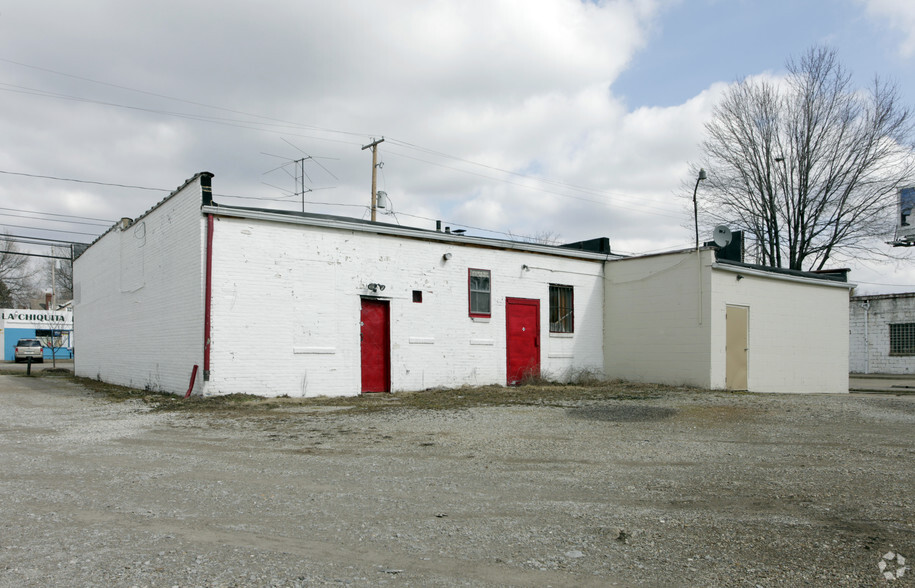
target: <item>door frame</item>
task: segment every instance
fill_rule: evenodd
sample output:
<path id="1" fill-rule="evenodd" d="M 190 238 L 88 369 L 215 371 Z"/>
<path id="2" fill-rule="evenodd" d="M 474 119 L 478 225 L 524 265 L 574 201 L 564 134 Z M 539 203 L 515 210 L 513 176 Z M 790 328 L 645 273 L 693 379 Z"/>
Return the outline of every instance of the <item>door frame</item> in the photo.
<path id="1" fill-rule="evenodd" d="M 362 296 L 360 300 L 360 393 L 389 393 L 391 389 L 391 337 L 390 332 L 391 322 L 390 318 L 391 314 L 390 300 Z M 365 370 L 363 347 L 365 331 L 364 318 L 366 304 L 383 308 L 383 322 L 382 343 L 384 355 L 383 366 L 383 390 L 366 390 L 364 374 Z"/>
<path id="2" fill-rule="evenodd" d="M 505 332 L 506 354 L 506 381 L 507 385 L 513 385 L 519 383 L 511 381 L 510 347 L 509 326 L 509 322 L 511 318 L 511 306 L 533 306 L 535 310 L 536 323 L 534 339 L 534 345 L 536 349 L 536 368 L 537 374 L 539 377 L 541 366 L 541 352 L 542 348 L 541 344 L 540 311 L 540 299 L 506 297 L 505 302 L 506 329 Z"/>
<path id="3" fill-rule="evenodd" d="M 748 391 L 749 373 L 749 345 L 750 307 L 745 305 L 736 305 L 726 304 L 725 327 L 725 388 L 729 390 Z M 743 324 L 737 324 L 737 320 Z"/>

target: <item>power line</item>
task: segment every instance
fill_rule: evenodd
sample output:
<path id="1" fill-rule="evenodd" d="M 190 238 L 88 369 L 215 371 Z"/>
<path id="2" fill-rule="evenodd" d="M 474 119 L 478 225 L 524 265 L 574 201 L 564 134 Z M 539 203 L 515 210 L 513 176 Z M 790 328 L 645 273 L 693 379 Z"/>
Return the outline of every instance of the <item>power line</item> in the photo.
<path id="1" fill-rule="evenodd" d="M 62 98 L 99 104 L 114 107 L 131 109 L 213 123 L 283 134 L 275 130 L 253 127 L 248 125 L 280 126 L 360 137 L 366 134 L 303 124 L 165 95 L 74 75 L 11 60 L 0 58 L 1 61 L 16 65 L 88 82 L 174 101 L 264 120 L 279 124 L 268 125 L 251 121 L 241 121 L 151 109 L 100 101 L 8 84 L 0 84 L 44 96 Z M 388 137 L 389 141 L 401 147 L 456 161 L 544 184 L 604 197 L 615 195 L 630 198 L 628 194 L 595 189 L 548 178 L 538 177 L 477 162 L 418 145 L 410 142 Z M 482 174 L 477 174 L 460 168 L 439 164 L 413 157 L 417 161 L 509 184 L 528 189 L 607 206 L 611 204 L 555 191 L 541 189 Z M 615 202 L 614 206 L 638 212 L 648 212 L 675 218 L 681 217 L 660 208 L 640 203 L 635 206 L 626 206 Z M 352 144 L 352 142 L 332 139 L 310 135 L 303 136 L 311 139 Z M 411 157 L 401 154 L 402 157 Z"/>
<path id="2" fill-rule="evenodd" d="M 49 213 L 38 211 L 23 209 L 6 208 L 0 207 L 1 210 L 39 214 L 49 216 L 54 216 L 79 219 L 99 222 L 109 224 L 113 224 L 115 221 L 90 217 L 86 217 L 74 215 L 68 215 L 56 213 Z"/>
<path id="3" fill-rule="evenodd" d="M 28 214 L 4 213 L 0 213 L 0 217 L 7 217 L 24 218 L 44 221 L 45 222 L 51 222 L 67 224 L 74 224 L 90 226 L 109 226 L 114 223 L 103 224 L 95 222 L 89 222 L 72 220 L 49 218 L 43 218 Z"/>
<path id="4" fill-rule="evenodd" d="M 500 179 L 495 177 L 434 162 L 397 152 L 389 151 L 388 153 L 395 156 L 414 160 L 431 165 L 462 172 L 467 174 L 485 178 L 530 190 L 556 195 L 561 197 L 573 199 L 610 208 L 611 203 L 598 201 L 593 199 L 576 196 L 542 188 L 531 186 L 505 179 Z M 650 213 L 671 218 L 681 218 L 682 215 L 673 214 L 664 209 L 657 208 L 644 205 L 640 208 L 633 207 L 615 203 L 613 207 L 644 213 L 647 209 L 651 208 Z M 525 176 L 532 180 L 537 181 L 536 178 Z"/>
<path id="5" fill-rule="evenodd" d="M 73 231 L 61 230 L 27 226 L 15 225 L 3 223 L 2 226 L 23 229 L 39 231 L 45 231 L 50 232 L 71 234 L 78 235 L 85 235 L 95 237 L 102 233 L 88 233 Z"/>
<path id="6" fill-rule="evenodd" d="M 14 251 L 0 251 L 0 254 L 13 255 L 25 256 L 30 257 L 35 257 L 55 259 L 65 260 L 70 261 L 72 257 L 66 256 L 58 256 L 43 254 L 28 253 L 24 252 Z"/>
<path id="7" fill-rule="evenodd" d="M 0 241 L 12 241 L 25 243 L 42 245 L 46 242 L 73 245 L 89 245 L 86 243 L 38 237 L 32 237 L 0 233 Z"/>
<path id="8" fill-rule="evenodd" d="M 12 175 L 59 181 L 98 185 L 142 190 L 166 192 L 170 192 L 173 190 L 165 189 L 106 182 L 86 180 L 45 175 L 0 170 L 0 174 Z"/>
<path id="9" fill-rule="evenodd" d="M 0 58 L 3 62 L 110 87 L 262 120 L 269 123 L 199 115 L 140 107 L 103 101 L 9 84 L 0 84 L 19 91 L 42 96 L 97 104 L 112 107 L 129 109 L 182 118 L 280 134 L 295 135 L 282 130 L 293 128 L 358 137 L 366 134 L 303 124 L 146 91 L 65 73 L 49 69 Z M 526 179 L 533 183 L 609 198 L 614 194 L 621 196 L 628 195 L 594 189 L 565 182 L 504 169 L 448 154 L 413 143 L 388 137 L 389 141 L 399 147 L 489 170 L 497 173 Z M 565 198 L 570 198 L 593 204 L 676 218 L 683 216 L 669 212 L 668 208 L 663 209 L 642 203 L 632 206 L 587 198 L 505 179 L 394 152 L 394 155 L 503 183 Z M 171 190 L 128 185 L 35 175 L 53 180 L 70 181 L 136 189 L 166 191 Z M 313 139 L 351 144 L 359 144 L 352 141 L 337 140 L 309 135 L 298 135 Z M 286 201 L 283 199 L 276 199 L 226 195 L 223 197 L 262 200 Z M 513 235 L 509 233 L 477 228 L 484 231 L 498 234 Z"/>
<path id="10" fill-rule="evenodd" d="M 7 59 L 0 58 L 0 61 L 61 76 L 119 89 L 183 103 L 222 111 L 271 121 L 297 127 L 327 132 L 363 137 L 364 133 L 350 132 L 299 123 L 222 107 L 138 89 L 71 74 Z"/>
<path id="11" fill-rule="evenodd" d="M 320 132 L 326 132 L 345 133 L 341 131 L 327 131 L 293 123 L 276 124 L 260 123 L 253 121 L 245 121 L 184 113 L 115 103 L 52 92 L 10 84 L 0 83 L 0 90 L 44 97 L 55 98 L 116 108 L 169 116 L 227 126 L 277 134 L 303 137 L 321 141 L 341 143 L 351 145 L 359 144 L 358 142 L 296 133 L 286 130 L 282 131 L 272 127 L 288 127 L 307 130 L 316 130 Z"/>

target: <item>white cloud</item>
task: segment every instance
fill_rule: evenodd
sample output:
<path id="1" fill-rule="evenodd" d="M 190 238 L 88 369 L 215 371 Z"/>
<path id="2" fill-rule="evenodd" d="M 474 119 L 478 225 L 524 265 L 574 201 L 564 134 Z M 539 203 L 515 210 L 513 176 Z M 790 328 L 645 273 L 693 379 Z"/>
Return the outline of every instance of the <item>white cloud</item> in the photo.
<path id="1" fill-rule="evenodd" d="M 858 0 L 865 4 L 870 15 L 883 20 L 892 28 L 901 32 L 904 37 L 899 49 L 901 55 L 906 58 L 915 56 L 915 4 L 910 0 Z"/>
<path id="2" fill-rule="evenodd" d="M 348 206 L 309 205 L 306 210 L 361 217 L 370 195 L 371 155 L 360 147 L 382 134 L 380 188 L 388 192 L 401 222 L 433 228 L 435 219 L 521 235 L 555 232 L 570 241 L 609 235 L 614 250 L 633 252 L 687 246 L 692 242 L 690 207 L 679 191 L 690 161 L 696 160 L 703 126 L 723 85 L 715 85 L 679 106 L 630 110 L 611 93 L 611 85 L 643 47 L 665 2 L 647 0 L 431 1 L 248 2 L 180 1 L 141 3 L 95 0 L 80 3 L 47 1 L 9 5 L 0 15 L 0 57 L 36 67 L 0 62 L 0 150 L 0 169 L 172 189 L 199 170 L 213 171 L 216 196 L 231 204 L 298 208 L 302 200 L 286 196 L 286 203 L 228 199 L 225 194 L 280 198 L 296 189 L 282 158 L 327 157 L 307 162 L 309 201 Z M 0 186 L 0 206 L 27 208 L 111 219 L 139 215 L 165 194 L 5 176 Z M 94 102 L 37 95 L 24 87 Z M 178 102 L 112 85 L 183 99 Z M 96 79 L 113 85 L 94 84 L 77 78 Z"/>

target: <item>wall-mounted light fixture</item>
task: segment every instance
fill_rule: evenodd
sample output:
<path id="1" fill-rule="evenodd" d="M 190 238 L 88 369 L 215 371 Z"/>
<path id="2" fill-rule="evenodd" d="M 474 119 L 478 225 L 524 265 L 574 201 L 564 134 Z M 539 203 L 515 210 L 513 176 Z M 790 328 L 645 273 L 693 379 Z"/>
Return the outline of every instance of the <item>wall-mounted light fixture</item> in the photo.
<path id="1" fill-rule="evenodd" d="M 740 274 L 737 274 L 736 276 L 736 280 L 739 281 L 745 278 L 744 277 L 744 276 Z"/>
<path id="2" fill-rule="evenodd" d="M 449 252 L 444 254 L 443 255 L 442 257 L 443 261 L 447 261 L 451 259 L 453 257 L 452 253 Z"/>
<path id="3" fill-rule="evenodd" d="M 526 272 L 530 271 L 530 267 L 528 265 L 524 264 L 523 264 L 521 269 Z"/>
<path id="4" fill-rule="evenodd" d="M 385 288 L 384 284 L 371 283 L 367 285 L 367 289 L 374 293 L 377 293 L 380 289 L 382 292 Z"/>

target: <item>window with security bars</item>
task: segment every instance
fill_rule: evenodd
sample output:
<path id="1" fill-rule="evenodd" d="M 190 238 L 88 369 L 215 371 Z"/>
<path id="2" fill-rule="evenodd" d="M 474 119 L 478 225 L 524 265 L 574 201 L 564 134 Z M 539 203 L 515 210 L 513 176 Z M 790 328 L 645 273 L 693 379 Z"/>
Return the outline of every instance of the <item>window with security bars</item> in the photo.
<path id="1" fill-rule="evenodd" d="M 899 324 L 890 324 L 890 355 L 915 355 L 915 323 L 901 323 Z"/>
<path id="2" fill-rule="evenodd" d="M 549 320 L 551 333 L 574 333 L 574 313 L 573 286 L 551 284 L 549 287 L 549 295 L 550 311 Z"/>

